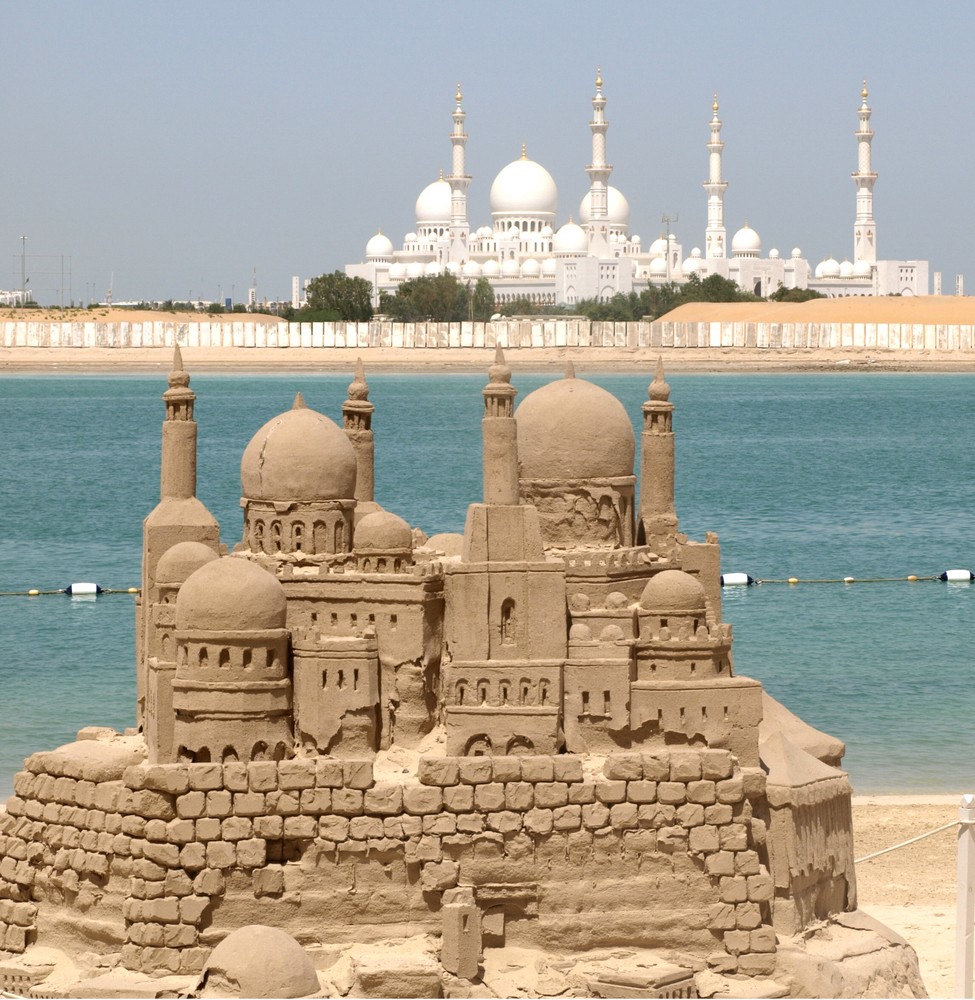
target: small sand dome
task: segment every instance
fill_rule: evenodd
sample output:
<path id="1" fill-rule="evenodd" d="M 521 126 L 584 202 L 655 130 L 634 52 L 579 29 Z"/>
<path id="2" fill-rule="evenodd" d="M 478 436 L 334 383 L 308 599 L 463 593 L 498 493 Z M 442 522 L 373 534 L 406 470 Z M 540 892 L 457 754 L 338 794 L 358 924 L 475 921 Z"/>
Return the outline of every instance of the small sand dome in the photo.
<path id="1" fill-rule="evenodd" d="M 443 552 L 445 556 L 462 556 L 464 541 L 462 534 L 456 533 L 438 533 L 429 538 L 424 547 L 430 549 L 440 552 Z"/>
<path id="2" fill-rule="evenodd" d="M 703 612 L 705 608 L 705 591 L 703 585 L 688 573 L 678 570 L 663 570 L 652 577 L 645 586 L 640 601 L 641 606 L 647 610 L 659 612 Z"/>
<path id="3" fill-rule="evenodd" d="M 380 510 L 369 514 L 362 518 L 355 527 L 354 540 L 354 549 L 359 552 L 375 551 L 408 550 L 412 548 L 412 532 L 406 521 L 391 512 Z"/>
<path id="4" fill-rule="evenodd" d="M 286 596 L 281 584 L 270 572 L 243 558 L 225 557 L 206 564 L 191 575 L 180 589 L 176 603 L 176 626 L 178 630 L 232 632 L 237 631 L 259 631 L 285 628 L 287 615 Z"/>
<path id="5" fill-rule="evenodd" d="M 312 961 L 294 938 L 279 929 L 262 925 L 247 925 L 232 932 L 214 948 L 204 967 L 194 995 L 206 997 L 298 998 L 320 993 L 320 986 Z"/>
<path id="6" fill-rule="evenodd" d="M 292 409 L 273 418 L 259 429 L 245 449 L 241 463 L 241 480 L 243 497 L 253 500 L 276 501 L 322 501 L 354 498 L 356 477 L 355 452 L 344 431 L 328 417 L 306 407 L 299 393 Z"/>
<path id="7" fill-rule="evenodd" d="M 634 430 L 625 409 L 613 395 L 592 383 L 578 378 L 564 378 L 544 386 L 527 395 L 516 411 L 520 479 L 561 481 L 627 477 L 633 475 L 635 447 Z"/>
<path id="8" fill-rule="evenodd" d="M 157 584 L 179 585 L 186 581 L 192 573 L 204 565 L 220 558 L 215 551 L 201 542 L 187 541 L 178 543 L 167 549 L 157 563 L 155 576 Z"/>

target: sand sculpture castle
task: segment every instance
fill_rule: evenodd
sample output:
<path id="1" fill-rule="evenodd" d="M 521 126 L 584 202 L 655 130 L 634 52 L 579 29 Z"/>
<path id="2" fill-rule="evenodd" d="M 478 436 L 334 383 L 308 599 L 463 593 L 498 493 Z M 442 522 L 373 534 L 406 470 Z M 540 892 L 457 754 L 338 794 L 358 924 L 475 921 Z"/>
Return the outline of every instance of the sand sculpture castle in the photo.
<path id="1" fill-rule="evenodd" d="M 623 944 L 676 951 L 715 973 L 766 977 L 776 972 L 777 942 L 856 907 L 849 781 L 837 766 L 843 745 L 807 727 L 732 668 L 732 627 L 722 620 L 718 539 L 692 542 L 680 532 L 674 502 L 674 406 L 660 365 L 644 402 L 637 482 L 633 424 L 614 396 L 572 372 L 526 396 L 516 413 L 511 373 L 499 347 L 483 393 L 483 498 L 469 506 L 464 534 L 425 536 L 376 502 L 373 478 L 373 407 L 360 365 L 342 408 L 341 426 L 301 400 L 259 429 L 244 450 L 241 464 L 243 539 L 227 554 L 216 521 L 196 497 L 195 397 L 177 351 L 162 426 L 161 501 L 145 520 L 142 591 L 137 610 L 138 731 L 122 736 L 91 729 L 75 743 L 30 757 L 0 820 L 0 948 L 14 954 L 47 941 L 66 949 L 117 952 L 124 968 L 155 974 L 199 974 L 216 944 L 237 926 L 258 922 L 286 932 L 308 947 L 426 933 L 439 941 L 438 960 L 448 976 L 475 980 L 484 950 L 513 943 L 569 952 Z"/>

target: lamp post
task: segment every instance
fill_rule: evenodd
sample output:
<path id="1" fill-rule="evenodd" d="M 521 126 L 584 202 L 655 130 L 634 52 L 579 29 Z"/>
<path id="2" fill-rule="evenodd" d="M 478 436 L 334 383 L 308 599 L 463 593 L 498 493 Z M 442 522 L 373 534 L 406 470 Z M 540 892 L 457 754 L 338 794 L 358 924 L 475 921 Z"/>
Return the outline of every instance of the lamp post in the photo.
<path id="1" fill-rule="evenodd" d="M 22 244 L 22 285 L 21 308 L 24 308 L 26 304 L 26 284 L 27 280 L 26 275 L 26 243 L 28 238 L 25 234 L 21 236 Z"/>

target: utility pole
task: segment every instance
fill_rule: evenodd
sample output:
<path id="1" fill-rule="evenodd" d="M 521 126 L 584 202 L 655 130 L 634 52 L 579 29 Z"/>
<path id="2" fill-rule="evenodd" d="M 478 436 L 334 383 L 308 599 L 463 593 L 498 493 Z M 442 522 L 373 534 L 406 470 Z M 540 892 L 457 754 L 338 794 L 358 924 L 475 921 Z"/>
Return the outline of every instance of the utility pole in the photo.
<path id="1" fill-rule="evenodd" d="M 26 245 L 28 237 L 25 235 L 21 235 L 22 245 L 22 285 L 21 308 L 24 308 L 26 304 L 26 285 L 27 281 L 26 272 Z"/>

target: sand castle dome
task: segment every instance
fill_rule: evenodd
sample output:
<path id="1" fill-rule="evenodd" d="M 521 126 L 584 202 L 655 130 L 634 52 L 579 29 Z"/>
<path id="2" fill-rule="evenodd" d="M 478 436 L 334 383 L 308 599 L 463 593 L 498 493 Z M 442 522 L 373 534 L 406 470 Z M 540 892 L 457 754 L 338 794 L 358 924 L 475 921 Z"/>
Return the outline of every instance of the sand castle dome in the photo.
<path id="1" fill-rule="evenodd" d="M 703 585 L 688 573 L 678 570 L 663 570 L 652 577 L 645 586 L 640 601 L 641 606 L 645 609 L 660 612 L 702 612 L 705 608 L 705 591 Z"/>
<path id="2" fill-rule="evenodd" d="M 354 535 L 354 549 L 359 552 L 374 551 L 408 550 L 412 548 L 412 532 L 407 522 L 400 517 L 388 511 L 380 510 L 367 515 L 357 523 Z"/>
<path id="3" fill-rule="evenodd" d="M 632 424 L 622 404 L 609 392 L 583 379 L 568 377 L 543 386 L 527 395 L 516 411 L 520 479 L 557 481 L 625 477 L 633 475 L 635 442 Z"/>
<path id="4" fill-rule="evenodd" d="M 292 409 L 273 418 L 260 428 L 246 447 L 241 462 L 242 495 L 247 499 L 284 502 L 350 499 L 355 495 L 356 461 L 354 449 L 344 431 L 328 417 L 306 407 L 299 392 Z"/>
<path id="5" fill-rule="evenodd" d="M 201 542 L 185 541 L 173 545 L 162 555 L 157 564 L 155 577 L 158 584 L 178 585 L 186 581 L 192 573 L 204 565 L 220 558 L 214 550 Z"/>
<path id="6" fill-rule="evenodd" d="M 205 965 L 194 995 L 206 997 L 267 997 L 298 998 L 320 993 L 320 985 L 311 959 L 294 938 L 278 928 L 261 925 L 248 925 L 232 931 L 214 948 Z"/>
<path id="7" fill-rule="evenodd" d="M 227 556 L 205 564 L 191 575 L 180 589 L 176 603 L 176 626 L 178 630 L 228 632 L 272 630 L 286 628 L 287 604 L 284 589 L 276 577 L 258 565 L 245 559 Z"/>

